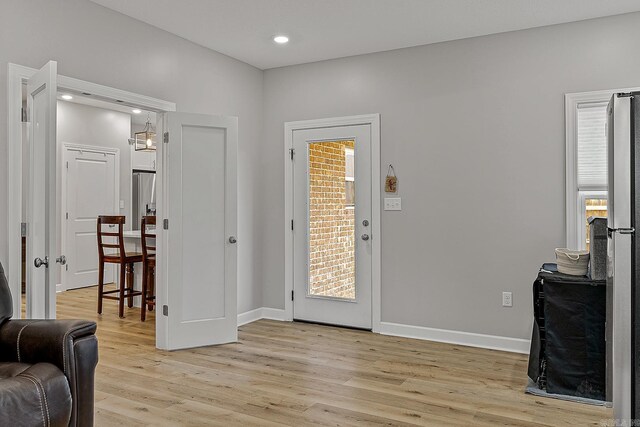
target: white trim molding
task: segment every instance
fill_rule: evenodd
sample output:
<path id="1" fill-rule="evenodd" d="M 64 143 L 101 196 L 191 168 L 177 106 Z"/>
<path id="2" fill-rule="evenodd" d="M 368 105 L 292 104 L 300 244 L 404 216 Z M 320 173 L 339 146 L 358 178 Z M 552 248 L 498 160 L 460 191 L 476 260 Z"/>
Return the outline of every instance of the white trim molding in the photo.
<path id="1" fill-rule="evenodd" d="M 293 143 L 293 132 L 297 130 L 359 125 L 371 125 L 371 152 L 372 218 L 371 223 L 372 247 L 372 332 L 378 332 L 380 327 L 381 310 L 381 194 L 380 159 L 380 114 L 375 114 L 362 115 L 289 122 L 284 123 L 284 169 L 285 211 L 284 220 L 285 246 L 285 292 L 284 311 L 286 315 L 284 320 L 293 321 L 293 302 L 290 297 L 293 290 L 293 276 L 294 272 L 293 257 L 293 235 L 290 222 L 293 217 L 293 169 L 289 151 Z"/>
<path id="2" fill-rule="evenodd" d="M 240 326 L 259 320 L 264 319 L 280 321 L 285 321 L 286 315 L 284 310 L 265 307 L 261 307 L 253 310 L 238 314 L 238 318 L 237 325 Z"/>
<path id="3" fill-rule="evenodd" d="M 525 354 L 529 354 L 530 348 L 530 340 L 474 333 L 448 330 L 385 322 L 381 322 L 380 327 L 380 334 L 385 335 L 439 342 L 473 347 L 504 351 Z"/>
<path id="4" fill-rule="evenodd" d="M 566 167 L 565 194 L 566 202 L 565 206 L 566 216 L 566 247 L 571 248 L 581 248 L 581 235 L 580 233 L 584 226 L 578 222 L 578 217 L 581 210 L 580 202 L 578 198 L 577 173 L 577 109 L 580 104 L 586 104 L 608 102 L 614 93 L 639 91 L 640 88 L 622 88 L 615 89 L 565 94 L 565 111 Z"/>

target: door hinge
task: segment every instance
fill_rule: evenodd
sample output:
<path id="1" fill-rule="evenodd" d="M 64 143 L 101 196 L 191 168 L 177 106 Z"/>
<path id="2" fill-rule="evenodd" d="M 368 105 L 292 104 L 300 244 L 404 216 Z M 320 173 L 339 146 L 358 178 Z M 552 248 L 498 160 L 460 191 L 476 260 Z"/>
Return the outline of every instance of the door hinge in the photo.
<path id="1" fill-rule="evenodd" d="M 65 267 L 65 271 L 68 271 L 69 267 L 69 264 L 66 264 Z"/>
<path id="2" fill-rule="evenodd" d="M 164 219 L 163 222 L 163 228 L 164 230 L 168 230 L 169 228 L 169 221 L 168 219 Z"/>
<path id="3" fill-rule="evenodd" d="M 26 237 L 27 235 L 27 223 L 23 222 L 22 224 L 21 222 L 21 237 Z"/>
<path id="4" fill-rule="evenodd" d="M 630 98 L 634 98 L 634 94 L 630 92 L 626 93 L 616 93 L 617 97 L 621 98 L 626 97 Z"/>
<path id="5" fill-rule="evenodd" d="M 65 220 L 66 218 L 68 221 L 69 217 L 69 213 L 67 211 L 66 216 Z"/>
<path id="6" fill-rule="evenodd" d="M 291 223 L 291 230 L 294 230 L 294 221 L 292 218 Z"/>
<path id="7" fill-rule="evenodd" d="M 295 149 L 291 148 L 289 149 L 290 155 L 290 159 L 292 160 L 294 159 Z"/>
<path id="8" fill-rule="evenodd" d="M 291 293 L 291 301 L 294 301 L 294 290 L 292 290 Z"/>
<path id="9" fill-rule="evenodd" d="M 168 316 L 168 305 L 163 305 L 162 310 L 162 312 L 164 316 Z"/>
<path id="10" fill-rule="evenodd" d="M 165 143 L 165 144 L 169 143 L 169 132 L 164 132 L 163 137 L 163 143 Z"/>
<path id="11" fill-rule="evenodd" d="M 70 162 L 66 161 L 66 169 L 69 169 L 69 163 Z"/>
<path id="12" fill-rule="evenodd" d="M 28 122 L 27 117 L 27 110 L 23 107 L 21 107 L 21 122 L 24 123 Z"/>

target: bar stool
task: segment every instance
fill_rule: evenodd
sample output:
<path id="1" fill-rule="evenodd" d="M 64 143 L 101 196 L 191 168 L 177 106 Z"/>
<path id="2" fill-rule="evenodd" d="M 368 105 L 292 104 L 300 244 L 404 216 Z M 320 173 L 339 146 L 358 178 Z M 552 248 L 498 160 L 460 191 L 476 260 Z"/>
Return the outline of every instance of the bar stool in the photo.
<path id="1" fill-rule="evenodd" d="M 156 249 L 155 242 L 156 236 L 155 232 L 156 216 L 143 216 L 141 224 L 141 239 L 143 263 L 143 270 L 142 289 L 143 299 L 141 303 L 141 320 L 145 322 L 146 316 L 146 310 L 152 311 L 155 304 L 155 277 L 156 255 Z M 153 240 L 153 246 L 149 245 L 149 240 Z M 153 226 L 153 232 L 152 234 L 150 226 Z"/>
<path id="2" fill-rule="evenodd" d="M 133 286 L 134 264 L 138 262 L 142 262 L 143 257 L 141 253 L 135 252 L 126 252 L 124 244 L 123 229 L 125 222 L 125 216 L 99 216 L 97 222 L 97 232 L 99 263 L 98 294 L 98 314 L 102 314 L 102 302 L 103 298 L 108 299 L 118 300 L 119 304 L 118 314 L 120 318 L 124 318 L 124 300 L 128 298 L 128 307 L 133 307 L 133 297 L 142 295 L 142 291 L 135 291 Z M 108 291 L 104 291 L 104 269 L 106 263 L 116 264 L 120 264 L 120 278 L 119 289 Z M 105 225 L 112 228 L 117 226 L 117 231 L 102 231 Z M 105 248 L 110 249 L 117 249 L 117 252 L 105 253 Z M 111 242 L 105 242 L 104 238 L 109 238 Z M 108 294 L 119 294 L 115 297 Z M 116 243 L 111 243 L 115 237 Z"/>

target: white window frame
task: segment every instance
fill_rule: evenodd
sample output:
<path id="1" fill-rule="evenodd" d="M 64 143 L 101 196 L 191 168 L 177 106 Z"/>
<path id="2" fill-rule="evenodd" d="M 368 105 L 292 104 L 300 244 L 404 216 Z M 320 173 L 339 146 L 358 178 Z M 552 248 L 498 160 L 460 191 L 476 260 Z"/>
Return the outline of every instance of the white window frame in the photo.
<path id="1" fill-rule="evenodd" d="M 566 165 L 566 248 L 583 249 L 586 244 L 583 238 L 586 232 L 585 225 L 582 219 L 585 213 L 585 200 L 589 195 L 596 196 L 606 194 L 608 188 L 602 187 L 586 188 L 579 192 L 577 184 L 577 112 L 579 105 L 608 102 L 615 93 L 639 91 L 640 87 L 615 89 L 565 94 Z"/>

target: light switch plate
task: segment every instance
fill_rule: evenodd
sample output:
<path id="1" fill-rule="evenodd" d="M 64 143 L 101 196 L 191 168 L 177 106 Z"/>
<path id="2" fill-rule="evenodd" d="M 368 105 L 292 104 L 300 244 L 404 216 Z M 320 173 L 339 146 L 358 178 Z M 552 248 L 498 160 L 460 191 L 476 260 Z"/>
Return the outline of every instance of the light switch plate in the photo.
<path id="1" fill-rule="evenodd" d="M 401 209 L 401 198 L 384 198 L 384 210 L 387 211 L 400 211 Z"/>

